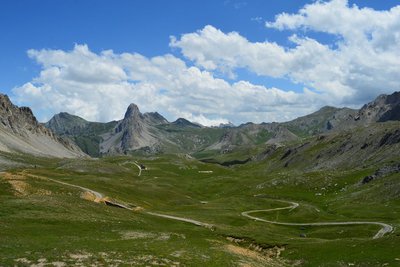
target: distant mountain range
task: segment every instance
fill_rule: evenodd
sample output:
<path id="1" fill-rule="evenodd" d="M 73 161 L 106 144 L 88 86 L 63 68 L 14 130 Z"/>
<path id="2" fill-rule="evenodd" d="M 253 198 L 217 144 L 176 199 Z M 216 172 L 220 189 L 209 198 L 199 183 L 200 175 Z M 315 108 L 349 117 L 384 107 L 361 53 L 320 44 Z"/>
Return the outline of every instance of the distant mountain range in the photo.
<path id="1" fill-rule="evenodd" d="M 320 134 L 347 130 L 374 123 L 400 119 L 400 92 L 396 92 L 391 95 L 382 95 L 372 102 L 365 105 L 359 110 L 346 108 L 324 107 L 318 111 L 306 116 L 284 123 L 263 123 L 259 124 L 247 123 L 236 127 L 231 124 L 218 127 L 205 127 L 182 118 L 170 123 L 163 116 L 156 112 L 142 114 L 134 103 L 129 106 L 122 120 L 105 123 L 89 122 L 79 117 L 65 113 L 56 114 L 45 126 L 61 136 L 71 139 L 87 154 L 94 156 L 136 153 L 145 154 L 170 153 L 189 153 L 195 155 L 205 155 L 211 153 L 229 153 L 239 149 L 263 145 L 279 144 L 290 141 L 296 141 Z"/>
<path id="2" fill-rule="evenodd" d="M 48 122 L 43 125 L 38 122 L 30 109 L 13 105 L 7 96 L 0 94 L 0 151 L 24 153 L 43 156 L 60 157 L 79 157 L 87 155 L 94 157 L 106 155 L 135 154 L 149 155 L 161 153 L 179 153 L 190 154 L 198 158 L 216 157 L 220 155 L 234 155 L 238 151 L 243 155 L 253 149 L 263 154 L 265 149 L 291 143 L 296 144 L 308 138 L 322 136 L 335 136 L 341 133 L 350 132 L 355 144 L 362 139 L 369 140 L 372 135 L 377 140 L 381 140 L 389 132 L 375 130 L 385 128 L 385 121 L 400 121 L 400 92 L 396 92 L 390 95 L 382 95 L 358 110 L 346 108 L 324 107 L 314 113 L 283 123 L 248 123 L 237 126 L 229 124 L 218 127 L 207 127 L 188 121 L 182 117 L 171 123 L 157 112 L 141 113 L 138 107 L 134 104 L 130 104 L 122 120 L 105 123 L 87 121 L 79 117 L 64 112 L 56 115 Z M 400 129 L 398 134 L 392 133 L 388 138 L 387 142 L 394 142 L 400 133 Z M 370 135 L 366 135 L 366 125 Z M 371 140 L 363 143 L 375 143 Z"/>

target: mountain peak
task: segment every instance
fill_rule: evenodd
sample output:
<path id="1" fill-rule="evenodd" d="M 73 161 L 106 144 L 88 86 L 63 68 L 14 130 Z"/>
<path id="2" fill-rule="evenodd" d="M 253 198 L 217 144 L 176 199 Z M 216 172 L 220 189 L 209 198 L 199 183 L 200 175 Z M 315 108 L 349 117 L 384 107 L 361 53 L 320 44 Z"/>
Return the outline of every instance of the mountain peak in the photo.
<path id="1" fill-rule="evenodd" d="M 317 111 L 315 112 L 330 112 L 339 110 L 339 108 L 327 105 L 328 106 L 324 106 L 322 107 Z"/>
<path id="2" fill-rule="evenodd" d="M 53 120 L 75 120 L 82 121 L 86 122 L 87 121 L 80 117 L 79 116 L 73 115 L 67 112 L 61 112 L 55 115 L 54 115 L 50 121 Z"/>
<path id="3" fill-rule="evenodd" d="M 0 93 L 0 103 L 2 104 L 4 103 L 11 104 L 11 102 L 8 96 L 9 95 L 3 94 Z"/>
<path id="4" fill-rule="evenodd" d="M 9 111 L 17 108 L 11 101 L 8 96 L 8 95 L 0 93 L 0 111 L 1 109 L 3 113 L 6 112 L 6 113 L 11 112 Z"/>
<path id="5" fill-rule="evenodd" d="M 394 94 L 388 95 L 387 94 L 386 100 L 386 104 L 399 105 L 400 103 L 400 91 L 396 92 L 392 93 Z"/>
<path id="6" fill-rule="evenodd" d="M 131 103 L 128 107 L 124 117 L 125 119 L 130 118 L 137 118 L 141 116 L 143 114 L 141 114 L 139 109 L 137 105 L 133 103 Z"/>
<path id="7" fill-rule="evenodd" d="M 357 119 L 366 122 L 373 122 L 375 121 L 382 122 L 394 120 L 400 120 L 400 92 L 394 92 L 393 94 L 389 95 L 382 94 L 375 99 L 371 102 L 365 105 L 360 109 L 358 114 Z"/>
<path id="8" fill-rule="evenodd" d="M 186 119 L 182 118 L 178 118 L 176 121 L 172 122 L 172 124 L 182 127 L 190 127 L 201 128 L 201 125 L 194 123 L 191 122 Z"/>
<path id="9" fill-rule="evenodd" d="M 21 131 L 21 129 L 26 127 L 30 129 L 30 131 L 38 131 L 40 127 L 38 122 L 33 114 L 32 110 L 28 107 L 19 107 L 13 104 L 7 95 L 4 94 L 0 94 L 0 121 L 2 125 L 7 127 L 12 130 L 16 133 Z"/>
<path id="10" fill-rule="evenodd" d="M 32 111 L 29 107 L 18 107 L 11 102 L 7 95 L 0 94 L 0 127 L 2 130 L 0 136 L 0 151 L 16 151 L 30 154 L 41 155 L 47 155 L 59 157 L 76 157 L 84 155 L 78 147 L 66 140 L 62 139 L 46 128 L 38 122 Z"/>
<path id="11" fill-rule="evenodd" d="M 57 114 L 54 116 L 67 117 L 73 116 L 73 115 L 67 112 L 61 112 Z"/>
<path id="12" fill-rule="evenodd" d="M 45 125 L 47 128 L 52 129 L 55 133 L 60 134 L 70 134 L 73 132 L 80 131 L 80 130 L 85 128 L 89 123 L 89 122 L 78 116 L 70 114 L 66 112 L 60 112 L 52 117 Z"/>

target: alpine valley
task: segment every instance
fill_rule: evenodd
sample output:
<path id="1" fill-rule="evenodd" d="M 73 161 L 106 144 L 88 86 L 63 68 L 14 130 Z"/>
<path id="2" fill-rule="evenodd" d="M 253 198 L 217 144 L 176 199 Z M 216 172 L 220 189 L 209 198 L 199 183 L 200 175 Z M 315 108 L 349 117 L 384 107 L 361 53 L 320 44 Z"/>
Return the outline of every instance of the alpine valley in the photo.
<path id="1" fill-rule="evenodd" d="M 157 112 L 141 113 L 137 105 L 130 104 L 123 119 L 106 123 L 92 122 L 65 112 L 55 115 L 45 124 L 38 123 L 30 108 L 14 106 L 6 95 L 0 95 L 0 266 L 328 266 L 399 266 L 400 220 L 400 91 L 389 95 L 381 95 L 358 110 L 348 108 L 324 107 L 314 113 L 283 123 L 248 123 L 237 126 L 226 124 L 215 127 L 206 127 L 182 118 L 170 122 Z"/>

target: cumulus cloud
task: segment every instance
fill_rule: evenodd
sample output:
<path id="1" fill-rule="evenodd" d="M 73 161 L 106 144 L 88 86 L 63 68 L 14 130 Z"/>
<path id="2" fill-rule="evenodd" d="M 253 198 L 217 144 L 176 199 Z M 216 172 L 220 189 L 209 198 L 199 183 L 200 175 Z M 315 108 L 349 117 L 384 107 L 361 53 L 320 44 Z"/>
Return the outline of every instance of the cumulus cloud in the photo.
<path id="1" fill-rule="evenodd" d="M 346 0 L 318 1 L 305 6 L 294 14 L 279 13 L 273 21 L 265 23 L 267 27 L 289 32 L 292 45 L 288 47 L 271 41 L 253 42 L 236 32 L 223 32 L 210 24 L 197 31 L 170 38 L 170 47 L 181 51 L 183 58 L 169 54 L 149 58 L 137 53 L 114 53 L 111 49 L 95 53 L 86 45 L 77 45 L 70 51 L 42 49 L 28 51 L 28 56 L 40 65 L 41 71 L 37 77 L 12 91 L 19 103 L 32 106 L 35 112 L 43 115 L 40 119 L 49 118 L 54 113 L 66 111 L 89 120 L 106 121 L 122 118 L 126 108 L 131 102 L 135 103 L 144 111 L 158 111 L 170 120 L 182 117 L 206 125 L 214 125 L 230 121 L 237 124 L 249 121 L 257 122 L 284 121 L 309 113 L 326 104 L 341 106 L 345 105 L 356 106 L 372 99 L 380 93 L 389 93 L 400 89 L 400 5 L 384 12 L 350 5 Z M 238 79 L 236 71 L 242 67 L 260 76 L 288 79 L 304 87 L 303 92 L 294 92 Z M 322 42 L 318 33 L 329 34 L 335 37 L 331 43 Z M 235 78 L 234 82 L 220 77 Z"/>
<path id="2" fill-rule="evenodd" d="M 267 27 L 283 30 L 295 31 L 289 39 L 293 44 L 291 48 L 280 45 L 274 42 L 251 42 L 236 32 L 225 33 L 209 24 L 199 31 L 182 35 L 179 39 L 171 37 L 170 46 L 181 50 L 183 55 L 194 62 L 199 67 L 206 70 L 223 72 L 230 77 L 235 77 L 235 70 L 239 68 L 246 68 L 258 75 L 283 78 L 287 77 L 294 82 L 302 84 L 326 95 L 334 103 L 359 104 L 368 100 L 380 93 L 391 92 L 400 88 L 400 25 L 400 5 L 387 11 L 378 11 L 368 8 L 360 8 L 355 5 L 349 6 L 347 0 L 334 0 L 326 2 L 320 1 L 307 5 L 295 14 L 277 14 L 275 21 L 266 23 Z M 336 36 L 334 43 L 325 44 L 306 35 L 310 31 L 328 34 Z M 297 31 L 303 36 L 296 35 Z"/>
<path id="3" fill-rule="evenodd" d="M 202 70 L 195 66 L 187 66 L 183 60 L 169 54 L 151 58 L 135 53 L 127 53 L 117 54 L 110 50 L 95 53 L 90 50 L 87 45 L 76 45 L 72 51 L 52 50 L 29 50 L 28 55 L 38 63 L 42 69 L 38 77 L 27 83 L 13 90 L 19 103 L 27 103 L 41 114 L 46 114 L 46 118 L 57 112 L 66 111 L 89 120 L 104 121 L 121 119 L 128 105 L 133 102 L 137 104 L 144 111 L 157 111 L 164 115 L 170 120 L 183 117 L 204 125 L 217 125 L 231 121 L 235 123 L 240 123 L 248 121 L 282 121 L 311 111 L 315 106 L 309 104 L 310 99 L 304 99 L 305 94 L 316 100 L 319 96 L 307 91 L 301 94 L 253 84 L 246 81 L 239 81 L 232 84 L 222 79 L 215 77 L 210 71 Z"/>
<path id="4" fill-rule="evenodd" d="M 400 20 L 400 6 L 394 7 L 387 11 L 379 11 L 368 8 L 359 8 L 357 5 L 349 6 L 348 0 L 332 0 L 326 2 L 320 1 L 306 5 L 295 14 L 290 14 L 284 13 L 276 16 L 275 21 L 266 23 L 266 27 L 276 28 L 282 30 L 288 29 L 295 30 L 301 28 L 307 30 L 311 30 L 333 34 L 342 36 L 346 42 L 355 41 L 368 39 L 376 41 L 382 37 L 382 34 L 387 36 L 389 30 L 391 30 L 392 36 L 398 41 L 399 26 Z M 393 40 L 390 42 L 385 41 L 384 43 L 393 44 Z M 376 42 L 371 42 L 376 45 Z"/>

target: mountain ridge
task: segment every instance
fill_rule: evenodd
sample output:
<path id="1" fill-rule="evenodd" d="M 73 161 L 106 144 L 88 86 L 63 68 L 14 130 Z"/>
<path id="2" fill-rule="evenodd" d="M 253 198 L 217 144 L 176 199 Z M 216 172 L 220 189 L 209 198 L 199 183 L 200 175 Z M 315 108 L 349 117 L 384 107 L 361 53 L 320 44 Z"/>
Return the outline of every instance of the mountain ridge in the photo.
<path id="1" fill-rule="evenodd" d="M 328 132 L 339 131 L 383 121 L 400 119 L 400 92 L 396 92 L 390 95 L 381 95 L 358 110 L 344 107 L 340 108 L 329 106 L 322 107 L 317 111 L 290 121 L 281 123 L 262 123 L 258 124 L 250 122 L 238 126 L 220 127 L 205 127 L 179 117 L 175 122 L 170 122 L 157 112 L 146 113 L 142 114 L 136 104 L 129 105 L 123 119 L 116 122 L 102 132 L 97 135 L 99 148 L 97 155 L 120 154 L 125 154 L 137 151 L 144 151 L 151 154 L 162 153 L 203 153 L 208 150 L 220 153 L 228 153 L 240 147 L 274 144 L 294 141 Z M 83 122 L 78 120 L 75 125 L 70 126 L 59 134 L 66 134 Z M 46 125 L 54 129 L 52 118 Z M 76 138 L 74 134 L 69 134 Z"/>

